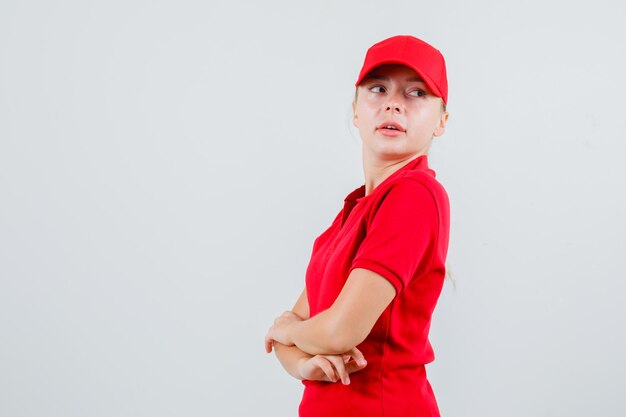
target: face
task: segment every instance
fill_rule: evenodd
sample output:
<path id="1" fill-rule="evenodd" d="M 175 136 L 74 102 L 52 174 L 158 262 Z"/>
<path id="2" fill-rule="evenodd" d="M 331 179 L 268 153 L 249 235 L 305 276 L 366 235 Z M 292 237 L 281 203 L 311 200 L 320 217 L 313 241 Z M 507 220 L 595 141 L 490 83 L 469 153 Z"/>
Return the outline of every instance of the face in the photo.
<path id="1" fill-rule="evenodd" d="M 363 150 L 367 158 L 389 162 L 405 160 L 428 152 L 433 136 L 439 136 L 444 133 L 448 115 L 442 108 L 442 99 L 433 94 L 415 71 L 403 65 L 391 64 L 378 67 L 368 74 L 358 87 L 356 102 L 353 103 L 353 123 L 359 130 L 363 143 Z"/>

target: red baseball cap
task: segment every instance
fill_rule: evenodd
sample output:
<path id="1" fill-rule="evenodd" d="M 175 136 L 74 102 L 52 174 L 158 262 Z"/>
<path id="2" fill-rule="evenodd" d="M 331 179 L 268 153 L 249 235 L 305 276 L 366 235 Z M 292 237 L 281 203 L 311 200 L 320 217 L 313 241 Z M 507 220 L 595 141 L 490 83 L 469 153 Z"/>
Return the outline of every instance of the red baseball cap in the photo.
<path id="1" fill-rule="evenodd" d="M 424 41 L 409 35 L 397 35 L 376 43 L 368 49 L 364 62 L 355 85 L 358 86 L 368 73 L 377 67 L 386 64 L 402 64 L 414 70 L 424 81 L 434 94 L 442 98 L 447 106 L 448 87 L 445 60 L 440 51 Z"/>

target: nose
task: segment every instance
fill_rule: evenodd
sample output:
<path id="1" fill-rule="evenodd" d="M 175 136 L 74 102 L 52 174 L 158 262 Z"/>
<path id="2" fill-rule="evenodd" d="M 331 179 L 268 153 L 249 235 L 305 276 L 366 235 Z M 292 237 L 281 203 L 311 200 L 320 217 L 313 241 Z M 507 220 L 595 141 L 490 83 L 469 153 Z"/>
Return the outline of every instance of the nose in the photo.
<path id="1" fill-rule="evenodd" d="M 388 103 L 385 108 L 385 112 L 400 113 L 401 111 L 400 106 L 398 103 L 394 102 L 392 103 Z"/>
<path id="2" fill-rule="evenodd" d="M 388 98 L 384 104 L 385 112 L 397 113 L 401 113 L 402 109 L 402 105 L 396 94 L 389 94 Z"/>

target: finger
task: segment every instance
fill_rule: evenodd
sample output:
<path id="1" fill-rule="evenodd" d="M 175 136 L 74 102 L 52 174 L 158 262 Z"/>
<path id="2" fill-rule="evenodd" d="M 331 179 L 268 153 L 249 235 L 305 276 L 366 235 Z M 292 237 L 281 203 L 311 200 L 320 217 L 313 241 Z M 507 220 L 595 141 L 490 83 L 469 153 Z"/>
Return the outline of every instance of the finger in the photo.
<path id="1" fill-rule="evenodd" d="M 284 311 L 279 317 L 279 318 L 286 319 L 291 319 L 295 316 L 293 312 L 289 311 Z"/>
<path id="2" fill-rule="evenodd" d="M 340 356 L 336 355 L 324 355 L 333 365 L 338 374 L 341 379 L 343 384 L 346 385 L 350 384 L 350 380 L 349 375 L 346 370 L 343 361 Z"/>
<path id="3" fill-rule="evenodd" d="M 292 311 L 292 313 L 291 311 L 293 317 L 299 319 L 297 320 L 302 320 L 300 321 L 304 320 L 304 318 Z"/>
<path id="4" fill-rule="evenodd" d="M 350 350 L 351 355 L 359 366 L 365 366 L 367 363 L 361 351 L 355 347 Z"/>
<path id="5" fill-rule="evenodd" d="M 265 340 L 265 349 L 267 353 L 271 353 L 274 341 L 274 340 L 270 338 L 270 337 L 266 335 Z"/>
<path id="6" fill-rule="evenodd" d="M 336 382 L 339 378 L 336 373 L 330 362 L 326 358 L 319 356 L 315 356 L 314 360 L 317 365 L 323 371 L 329 382 Z"/>
<path id="7" fill-rule="evenodd" d="M 350 361 L 352 362 L 347 363 L 345 367 L 346 368 L 346 372 L 349 374 L 359 371 L 366 367 L 366 365 L 360 365 L 356 362 L 354 361 Z"/>

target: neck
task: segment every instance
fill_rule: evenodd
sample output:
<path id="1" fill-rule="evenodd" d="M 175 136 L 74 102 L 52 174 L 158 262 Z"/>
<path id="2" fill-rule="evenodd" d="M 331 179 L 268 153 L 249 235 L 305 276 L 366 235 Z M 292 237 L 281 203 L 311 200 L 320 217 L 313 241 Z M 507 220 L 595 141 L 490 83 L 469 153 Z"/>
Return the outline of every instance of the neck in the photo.
<path id="1" fill-rule="evenodd" d="M 405 166 L 406 164 L 422 155 L 426 153 L 419 153 L 400 160 L 382 160 L 375 158 L 368 158 L 364 152 L 363 158 L 363 162 L 365 178 L 365 195 L 369 195 L 376 187 L 395 172 Z"/>

